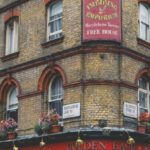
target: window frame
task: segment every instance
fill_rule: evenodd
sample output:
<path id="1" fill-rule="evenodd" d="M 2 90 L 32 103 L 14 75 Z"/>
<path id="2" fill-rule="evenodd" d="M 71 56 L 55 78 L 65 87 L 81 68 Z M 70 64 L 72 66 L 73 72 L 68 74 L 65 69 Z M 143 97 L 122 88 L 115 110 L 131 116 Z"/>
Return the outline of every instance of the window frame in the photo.
<path id="1" fill-rule="evenodd" d="M 51 41 L 61 38 L 63 36 L 62 29 L 62 20 L 63 6 L 62 0 L 58 0 L 51 2 L 47 7 L 47 33 L 46 37 L 47 41 Z M 50 14 L 52 5 L 56 4 L 57 3 L 58 3 L 61 2 L 61 7 L 62 11 L 61 12 L 61 16 L 60 16 L 57 18 L 56 18 L 53 20 L 50 19 Z M 60 20 L 58 19 L 61 19 L 61 29 L 53 32 L 50 31 L 51 25 L 52 22 L 56 21 Z M 55 16 L 59 14 L 57 12 L 57 14 Z M 54 38 L 51 37 L 54 36 Z M 51 38 L 53 39 L 50 39 Z"/>
<path id="2" fill-rule="evenodd" d="M 5 23 L 5 56 L 18 52 L 18 43 L 19 43 L 18 41 L 19 37 L 18 39 L 19 33 L 18 35 L 19 29 L 19 19 L 18 17 L 14 17 L 10 19 Z M 12 39 L 10 36 L 12 35 Z M 11 40 L 9 39 L 11 38 Z M 14 29 L 11 29 L 12 28 Z"/>
<path id="3" fill-rule="evenodd" d="M 139 85 L 138 92 L 138 103 L 139 101 L 138 106 L 138 113 L 139 111 L 138 115 L 142 114 L 141 113 L 140 109 L 147 110 L 148 113 L 150 113 L 150 82 L 145 78 L 144 78 L 146 81 L 146 89 L 140 88 L 140 85 L 139 80 L 143 78 L 142 76 L 138 81 L 138 87 Z M 141 92 L 145 94 L 147 94 L 146 103 L 147 103 L 147 107 L 144 107 L 140 105 L 140 98 L 139 100 L 140 96 L 139 97 L 140 93 Z"/>
<path id="4" fill-rule="evenodd" d="M 147 42 L 150 42 L 150 34 L 149 36 L 150 32 L 150 6 L 146 3 L 141 3 L 143 2 L 139 3 L 139 38 Z M 142 21 L 141 18 L 141 6 L 143 6 L 147 9 L 148 13 L 148 17 L 147 15 L 148 20 L 148 24 Z M 145 38 L 143 38 L 141 34 L 143 31 L 141 33 L 141 26 L 144 25 L 145 29 L 144 33 L 145 31 Z"/>
<path id="5" fill-rule="evenodd" d="M 7 114 L 6 112 L 6 118 L 9 118 L 10 116 L 10 114 L 15 113 L 16 113 L 15 116 L 15 118 L 12 118 L 16 120 L 14 121 L 18 121 L 18 104 L 19 104 L 17 96 L 18 96 L 18 89 L 14 86 L 12 86 L 8 91 L 7 96 L 6 109 Z M 17 98 L 17 103 L 14 104 L 17 105 L 16 108 L 9 108 L 10 106 L 10 100 L 11 102 L 10 96 L 12 93 L 12 91 L 13 93 L 15 89 L 16 100 Z"/>
<path id="6" fill-rule="evenodd" d="M 64 94 L 63 81 L 60 75 L 55 75 L 52 79 L 50 83 L 49 82 L 48 91 L 48 109 L 56 109 L 54 108 L 50 108 L 50 103 L 56 102 L 59 101 L 61 102 L 61 110 L 58 111 L 60 112 L 56 112 L 60 115 L 61 118 L 63 114 L 63 106 Z M 62 91 L 61 95 L 59 92 L 58 95 L 54 95 L 57 96 L 61 96 L 61 97 L 56 99 L 52 99 L 52 87 L 53 83 L 56 79 L 57 77 L 60 81 L 61 80 Z M 61 115 L 60 113 L 61 111 Z M 60 90 L 60 87 L 59 88 Z"/>

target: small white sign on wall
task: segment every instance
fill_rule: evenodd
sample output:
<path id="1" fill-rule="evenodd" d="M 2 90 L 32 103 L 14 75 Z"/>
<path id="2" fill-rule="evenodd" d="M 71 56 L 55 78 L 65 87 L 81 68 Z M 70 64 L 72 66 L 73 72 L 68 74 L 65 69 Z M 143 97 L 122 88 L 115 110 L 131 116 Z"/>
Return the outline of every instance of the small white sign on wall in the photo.
<path id="1" fill-rule="evenodd" d="M 65 119 L 75 117 L 79 117 L 80 115 L 80 103 L 72 103 L 74 104 L 64 105 L 63 108 L 63 119 Z"/>
<path id="2" fill-rule="evenodd" d="M 124 109 L 123 110 L 124 116 L 132 117 L 133 118 L 137 118 L 137 105 L 125 102 L 124 103 Z"/>

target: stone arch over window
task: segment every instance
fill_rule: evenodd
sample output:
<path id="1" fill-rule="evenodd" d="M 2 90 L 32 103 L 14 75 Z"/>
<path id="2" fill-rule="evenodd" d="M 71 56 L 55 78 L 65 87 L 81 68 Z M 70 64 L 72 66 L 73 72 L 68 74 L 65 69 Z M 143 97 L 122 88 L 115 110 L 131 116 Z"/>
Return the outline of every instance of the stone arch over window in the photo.
<path id="1" fill-rule="evenodd" d="M 44 105 L 44 109 L 56 110 L 59 115 L 62 116 L 62 111 L 64 95 L 64 88 L 63 88 L 67 81 L 66 82 L 66 77 L 64 72 L 61 67 L 60 67 L 57 65 L 52 65 L 54 66 L 49 66 L 45 68 L 41 75 L 40 80 L 39 78 L 38 89 L 39 91 L 44 93 L 44 95 L 45 95 L 43 100 L 45 105 Z"/>
<path id="2" fill-rule="evenodd" d="M 18 121 L 18 95 L 22 94 L 21 93 L 21 89 L 19 84 L 18 81 L 11 77 L 6 77 L 8 78 L 4 79 L 0 86 L 0 98 L 1 106 L 0 106 L 3 113 L 1 114 L 2 116 L 0 117 L 5 118 L 10 118 L 8 117 L 15 119 L 15 121 Z"/>
<path id="3" fill-rule="evenodd" d="M 7 94 L 11 87 L 14 86 L 18 89 L 18 95 L 21 95 L 21 89 L 20 85 L 18 81 L 12 77 L 7 77 L 7 78 L 3 80 L 0 86 L 0 102 L 3 103 L 7 98 Z"/>
<path id="4" fill-rule="evenodd" d="M 139 3 L 145 3 L 150 5 L 150 0 L 138 0 Z"/>
<path id="5" fill-rule="evenodd" d="M 55 65 L 53 66 L 49 66 L 44 69 L 42 73 L 38 82 L 38 89 L 40 92 L 47 91 L 48 91 L 49 84 L 51 80 L 55 75 L 59 74 L 61 76 L 63 83 L 64 86 L 67 82 L 66 77 L 66 76 L 64 72 L 61 67 L 57 66 L 59 65 Z"/>
<path id="6" fill-rule="evenodd" d="M 20 10 L 16 9 L 11 9 L 13 10 L 10 10 L 7 12 L 6 13 L 4 16 L 4 18 L 3 18 L 5 23 L 9 20 L 14 17 L 19 17 L 21 13 L 20 14 Z"/>
<path id="7" fill-rule="evenodd" d="M 150 78 L 150 68 L 148 67 L 141 69 L 137 74 L 135 80 L 135 84 L 138 85 L 138 81 L 142 76 L 146 76 Z"/>

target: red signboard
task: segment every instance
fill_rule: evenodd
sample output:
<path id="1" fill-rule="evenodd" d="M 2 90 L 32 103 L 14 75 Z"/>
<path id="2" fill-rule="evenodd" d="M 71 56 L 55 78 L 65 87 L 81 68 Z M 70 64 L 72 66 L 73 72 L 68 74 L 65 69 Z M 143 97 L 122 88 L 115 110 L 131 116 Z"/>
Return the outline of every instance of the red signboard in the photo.
<path id="1" fill-rule="evenodd" d="M 121 40 L 121 9 L 121 0 L 83 0 L 83 41 L 100 40 L 108 40 L 120 42 Z"/>
<path id="2" fill-rule="evenodd" d="M 88 141 L 84 141 L 83 145 L 81 147 L 77 147 L 77 146 L 74 140 L 74 142 L 54 143 L 56 144 L 47 144 L 43 147 L 38 146 L 40 145 L 35 146 L 25 147 L 23 148 L 19 147 L 19 150 L 150 150 L 150 145 L 139 144 L 137 143 L 133 145 L 129 145 L 125 142 L 127 141 L 111 140 L 90 140 Z"/>

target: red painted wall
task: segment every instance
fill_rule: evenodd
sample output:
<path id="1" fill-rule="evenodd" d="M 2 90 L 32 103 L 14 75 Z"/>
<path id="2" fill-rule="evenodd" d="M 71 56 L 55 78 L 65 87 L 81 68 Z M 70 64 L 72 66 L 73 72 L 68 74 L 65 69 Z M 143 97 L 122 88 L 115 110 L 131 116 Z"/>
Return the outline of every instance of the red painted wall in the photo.
<path id="1" fill-rule="evenodd" d="M 41 148 L 39 145 L 37 146 L 24 147 L 24 148 L 19 147 L 19 150 L 150 150 L 150 143 L 149 145 L 147 144 L 148 145 L 140 144 L 136 143 L 135 145 L 129 145 L 125 142 L 127 141 L 112 140 L 114 141 L 110 140 L 92 140 L 88 141 L 84 141 L 84 144 L 79 148 L 81 149 L 78 149 L 76 144 L 75 141 L 73 142 L 58 143 L 52 144 L 47 144 L 43 147 Z"/>

